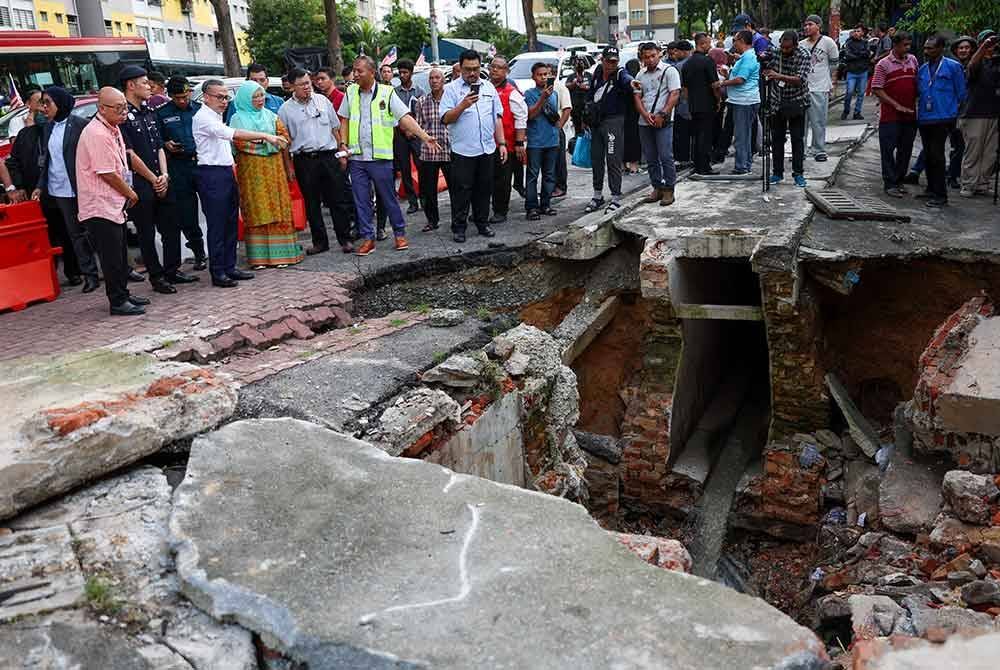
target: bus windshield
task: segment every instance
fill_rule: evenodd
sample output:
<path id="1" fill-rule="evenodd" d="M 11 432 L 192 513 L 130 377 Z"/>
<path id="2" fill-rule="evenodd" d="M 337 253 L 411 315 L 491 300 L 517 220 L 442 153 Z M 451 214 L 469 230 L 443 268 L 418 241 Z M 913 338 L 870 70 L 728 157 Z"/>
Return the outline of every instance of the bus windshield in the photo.
<path id="1" fill-rule="evenodd" d="M 64 53 L 6 54 L 0 55 L 0 69 L 5 70 L 4 79 L 8 72 L 23 85 L 34 85 L 43 88 L 53 85 L 62 86 L 75 95 L 94 93 L 102 86 L 116 84 L 119 73 L 125 65 L 132 64 L 143 66 L 147 63 L 146 53 L 139 51 L 103 51 L 83 53 Z"/>

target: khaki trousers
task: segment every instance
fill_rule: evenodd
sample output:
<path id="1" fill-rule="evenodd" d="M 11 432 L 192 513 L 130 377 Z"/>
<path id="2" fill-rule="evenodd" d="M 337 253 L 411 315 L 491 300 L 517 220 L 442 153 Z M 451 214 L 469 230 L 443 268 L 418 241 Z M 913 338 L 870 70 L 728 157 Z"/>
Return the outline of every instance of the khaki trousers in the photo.
<path id="1" fill-rule="evenodd" d="M 958 126 L 962 133 L 965 140 L 965 151 L 962 162 L 961 184 L 962 190 L 988 189 L 991 175 L 991 170 L 996 158 L 998 135 L 998 127 L 997 118 L 963 118 L 958 120 Z"/>

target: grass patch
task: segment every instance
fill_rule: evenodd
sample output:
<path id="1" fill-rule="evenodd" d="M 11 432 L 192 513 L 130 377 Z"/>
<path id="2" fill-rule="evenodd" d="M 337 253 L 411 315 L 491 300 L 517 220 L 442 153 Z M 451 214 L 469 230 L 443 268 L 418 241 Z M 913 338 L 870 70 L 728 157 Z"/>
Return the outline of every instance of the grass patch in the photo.
<path id="1" fill-rule="evenodd" d="M 177 342 L 177 340 L 173 339 L 166 339 L 161 342 L 161 348 L 165 348 L 164 349 L 168 348 Z"/>
<path id="2" fill-rule="evenodd" d="M 92 576 L 87 578 L 84 588 L 84 594 L 88 605 L 96 614 L 112 615 L 116 614 L 121 608 L 121 603 L 114 597 L 113 588 L 109 581 L 99 576 Z"/>
<path id="3" fill-rule="evenodd" d="M 431 310 L 431 306 L 426 303 L 421 303 L 414 306 L 413 311 L 419 314 L 424 315 L 428 314 Z"/>
<path id="4" fill-rule="evenodd" d="M 432 359 L 435 365 L 442 363 L 447 357 L 447 352 L 441 351 L 437 351 L 433 353 Z"/>
<path id="5" fill-rule="evenodd" d="M 479 320 L 484 321 L 489 321 L 492 317 L 492 312 L 488 308 L 484 307 L 479 307 L 476 312 L 476 316 Z"/>
<path id="6" fill-rule="evenodd" d="M 359 334 L 363 331 L 364 327 L 363 325 L 358 325 L 356 326 L 352 326 L 349 330 L 350 334 L 355 335 Z"/>
<path id="7" fill-rule="evenodd" d="M 389 324 L 390 326 L 396 328 L 400 327 L 406 324 L 408 322 L 404 319 L 400 318 L 390 319 Z"/>

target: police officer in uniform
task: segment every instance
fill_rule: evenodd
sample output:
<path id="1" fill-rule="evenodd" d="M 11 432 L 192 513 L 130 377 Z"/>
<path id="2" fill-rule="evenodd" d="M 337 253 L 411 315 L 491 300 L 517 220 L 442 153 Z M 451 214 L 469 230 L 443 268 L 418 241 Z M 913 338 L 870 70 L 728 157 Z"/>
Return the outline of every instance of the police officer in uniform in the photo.
<path id="1" fill-rule="evenodd" d="M 170 207 L 171 217 L 177 224 L 187 241 L 186 245 L 195 255 L 194 270 L 207 270 L 207 258 L 203 233 L 199 224 L 197 195 L 194 180 L 195 169 L 197 164 L 195 143 L 192 132 L 192 119 L 202 104 L 191 102 L 191 89 L 187 80 L 180 76 L 173 76 L 167 83 L 166 90 L 170 100 L 156 110 L 159 121 L 167 157 L 169 181 L 167 200 Z"/>
<path id="2" fill-rule="evenodd" d="M 195 282 L 198 277 L 181 272 L 180 229 L 171 216 L 166 202 L 169 186 L 169 178 L 166 155 L 156 112 L 146 105 L 151 93 L 146 71 L 139 66 L 127 66 L 121 70 L 121 87 L 127 101 L 126 119 L 121 128 L 124 137 L 132 175 L 133 188 L 139 197 L 138 203 L 130 209 L 130 214 L 138 233 L 141 253 L 155 292 L 167 294 L 176 293 L 174 285 Z M 162 265 L 156 251 L 155 235 L 159 231 L 163 252 Z"/>

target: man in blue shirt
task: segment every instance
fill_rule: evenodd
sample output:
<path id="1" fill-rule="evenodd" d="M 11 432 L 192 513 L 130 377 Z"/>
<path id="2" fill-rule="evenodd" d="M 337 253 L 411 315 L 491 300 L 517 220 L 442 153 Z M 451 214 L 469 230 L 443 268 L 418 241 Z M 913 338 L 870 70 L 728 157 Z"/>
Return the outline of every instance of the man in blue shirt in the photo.
<path id="1" fill-rule="evenodd" d="M 717 82 L 716 86 L 726 88 L 728 93 L 728 101 L 732 111 L 734 120 L 734 141 L 736 154 L 733 175 L 746 175 L 751 171 L 753 157 L 752 144 L 752 135 L 756 122 L 760 100 L 759 83 L 760 66 L 757 60 L 757 55 L 752 46 L 753 34 L 748 30 L 742 30 L 734 37 L 733 48 L 740 56 L 730 72 L 730 77 L 724 81 Z"/>
<path id="2" fill-rule="evenodd" d="M 592 133 L 593 196 L 584 211 L 588 213 L 599 209 L 604 205 L 603 188 L 606 163 L 611 200 L 605 211 L 612 211 L 620 208 L 622 176 L 622 158 L 624 151 L 624 116 L 626 105 L 633 105 L 632 77 L 625 69 L 619 67 L 619 49 L 609 45 L 602 50 L 601 67 L 596 71 L 592 87 L 588 95 L 588 107 L 598 112 L 596 117 L 585 119 Z"/>
<path id="3" fill-rule="evenodd" d="M 452 230 L 455 242 L 464 243 L 469 210 L 471 204 L 473 220 L 481 237 L 491 237 L 495 235 L 489 225 L 490 200 L 493 191 L 494 155 L 498 146 L 501 164 L 508 160 L 508 151 L 502 125 L 503 108 L 496 89 L 490 82 L 480 80 L 481 58 L 477 51 L 467 50 L 460 55 L 458 64 L 462 75 L 445 86 L 439 108 L 442 115 L 442 122 L 447 126 L 451 145 L 451 180 L 449 187 L 452 211 Z"/>
<path id="4" fill-rule="evenodd" d="M 958 62 L 943 56 L 945 40 L 941 35 L 931 35 L 924 44 L 925 63 L 920 67 L 917 76 L 918 97 L 917 106 L 917 120 L 925 155 L 927 184 L 926 206 L 939 209 L 948 203 L 946 172 L 945 143 L 956 123 L 961 103 L 965 100 L 967 88 L 963 68 Z"/>
<path id="5" fill-rule="evenodd" d="M 550 76 L 550 68 L 543 63 L 538 62 L 532 65 L 532 78 L 535 83 L 535 87 L 525 92 L 524 97 L 528 107 L 527 144 L 528 165 L 527 169 L 525 206 L 528 220 L 539 220 L 541 215 L 555 215 L 556 211 L 549 206 L 555 187 L 555 172 L 559 149 L 559 139 L 558 122 L 560 115 L 553 88 L 554 78 Z M 541 201 L 539 207 L 538 182 L 540 172 L 542 177 Z"/>
<path id="6" fill-rule="evenodd" d="M 171 216 L 177 223 L 187 241 L 186 246 L 195 254 L 194 270 L 207 270 L 207 259 L 203 235 L 198 218 L 198 203 L 194 177 L 197 164 L 195 143 L 192 132 L 192 119 L 202 104 L 191 102 L 191 89 L 188 81 L 182 76 L 173 76 L 167 81 L 166 90 L 169 101 L 156 110 L 167 155 L 168 174 L 171 186 L 166 197 Z"/>

